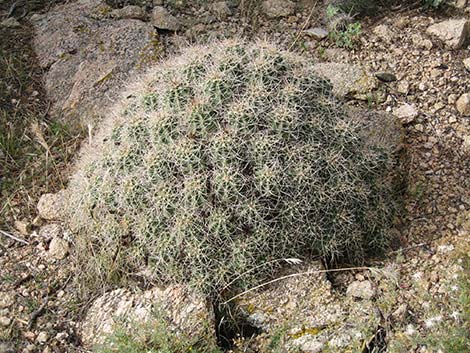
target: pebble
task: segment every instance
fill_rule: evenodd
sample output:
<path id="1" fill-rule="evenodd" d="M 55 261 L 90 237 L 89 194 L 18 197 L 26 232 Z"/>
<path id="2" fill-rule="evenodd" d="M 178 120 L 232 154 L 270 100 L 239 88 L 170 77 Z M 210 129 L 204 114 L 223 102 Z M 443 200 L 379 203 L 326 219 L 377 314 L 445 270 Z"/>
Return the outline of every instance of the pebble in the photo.
<path id="1" fill-rule="evenodd" d="M 36 341 L 41 344 L 42 344 L 46 343 L 49 337 L 47 332 L 43 331 L 41 331 L 36 338 Z"/>
<path id="2" fill-rule="evenodd" d="M 371 299 L 375 294 L 375 290 L 374 290 L 371 282 L 369 281 L 353 281 L 348 287 L 346 293 L 346 295 L 352 297 L 362 299 Z"/>

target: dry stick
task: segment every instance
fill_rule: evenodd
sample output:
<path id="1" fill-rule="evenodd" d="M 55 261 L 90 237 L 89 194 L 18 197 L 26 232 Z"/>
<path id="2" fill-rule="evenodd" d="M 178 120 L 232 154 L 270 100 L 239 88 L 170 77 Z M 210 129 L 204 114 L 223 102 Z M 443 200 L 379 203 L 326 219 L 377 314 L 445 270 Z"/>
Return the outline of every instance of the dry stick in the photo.
<path id="1" fill-rule="evenodd" d="M 26 241 L 11 234 L 6 232 L 7 231 L 0 230 L 0 234 L 4 235 L 5 236 L 16 241 L 24 244 L 27 245 L 30 243 Z"/>
<path id="2" fill-rule="evenodd" d="M 42 315 L 42 314 L 48 303 L 49 299 L 49 298 L 47 295 L 44 301 L 40 306 L 38 309 L 33 312 L 32 313 L 29 321 L 28 328 L 30 331 L 33 326 L 37 318 Z"/>
<path id="3" fill-rule="evenodd" d="M 236 295 L 223 303 L 226 304 L 248 293 L 273 283 L 279 282 L 279 281 L 291 278 L 314 274 L 334 272 L 348 271 L 359 270 L 374 270 L 370 267 L 351 267 L 349 268 L 345 268 L 325 270 L 321 270 L 301 272 L 288 275 L 280 277 L 256 286 Z"/>
<path id="4" fill-rule="evenodd" d="M 318 2 L 318 0 L 313 4 L 313 5 L 307 18 L 303 24 L 296 37 L 289 47 L 289 50 L 293 49 L 292 48 L 296 43 L 302 34 L 302 33 L 306 27 L 310 20 L 314 10 L 316 9 Z"/>

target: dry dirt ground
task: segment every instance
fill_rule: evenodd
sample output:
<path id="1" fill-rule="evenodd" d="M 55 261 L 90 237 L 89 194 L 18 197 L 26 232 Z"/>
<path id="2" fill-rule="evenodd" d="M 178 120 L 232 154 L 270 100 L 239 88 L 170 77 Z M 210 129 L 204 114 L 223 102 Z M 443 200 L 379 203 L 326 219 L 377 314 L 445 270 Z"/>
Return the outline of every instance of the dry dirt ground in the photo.
<path id="1" fill-rule="evenodd" d="M 470 119 L 459 114 L 455 107 L 455 98 L 470 91 L 470 79 L 462 60 L 470 57 L 470 49 L 450 50 L 440 41 L 427 35 L 426 28 L 434 21 L 458 15 L 454 12 L 437 12 L 403 6 L 383 16 L 362 19 L 360 40 L 353 49 L 336 49 L 335 43 L 327 40 L 320 43 L 299 34 L 300 30 L 315 25 L 316 12 L 307 12 L 278 21 L 260 21 L 241 23 L 232 17 L 199 27 L 181 35 L 188 41 L 211 34 L 249 33 L 255 25 L 257 35 L 270 35 L 311 56 L 312 60 L 327 61 L 333 56 L 341 56 L 341 61 L 364 65 L 373 72 L 384 71 L 394 73 L 398 81 L 382 84 L 365 102 L 349 102 L 393 112 L 405 103 L 414 105 L 418 113 L 403 124 L 406 131 L 405 146 L 408 171 L 403 215 L 398 221 L 397 246 L 386 258 L 373 262 L 376 267 L 393 266 L 398 274 L 395 288 L 374 280 L 384 312 L 397 314 L 386 319 L 384 325 L 389 331 L 389 352 L 418 352 L 435 351 L 431 347 L 436 331 L 445 336 L 451 327 L 465 325 L 458 299 L 453 297 L 459 276 L 468 271 L 470 191 Z M 61 232 L 58 225 L 43 227 L 43 221 L 37 218 L 35 206 L 40 194 L 61 189 L 67 181 L 67 170 L 83 136 L 83 132 L 51 118 L 41 81 L 42 72 L 38 69 L 31 46 L 32 33 L 27 17 L 35 12 L 47 11 L 54 2 L 26 2 L 2 1 L 0 7 L 3 16 L 10 13 L 19 19 L 20 28 L 0 28 L 0 191 L 0 227 L 5 233 L 0 235 L 0 352 L 82 352 L 76 325 L 88 304 L 74 301 L 74 288 L 69 285 L 73 275 L 67 257 L 57 260 L 47 252 L 55 232 Z M 351 273 L 332 278 L 338 289 L 352 278 L 370 275 L 362 273 Z M 165 32 L 167 43 L 180 42 L 181 38 Z M 21 240 L 11 239 L 8 234 Z"/>

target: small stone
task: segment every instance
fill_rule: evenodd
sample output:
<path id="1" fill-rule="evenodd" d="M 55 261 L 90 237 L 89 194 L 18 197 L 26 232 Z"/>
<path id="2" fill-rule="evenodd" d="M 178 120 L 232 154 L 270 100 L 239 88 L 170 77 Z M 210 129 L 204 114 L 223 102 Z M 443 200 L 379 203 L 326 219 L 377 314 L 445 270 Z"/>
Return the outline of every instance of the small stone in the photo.
<path id="1" fill-rule="evenodd" d="M 0 353 L 15 353 L 15 350 L 13 345 L 9 343 L 5 342 L 0 342 Z"/>
<path id="2" fill-rule="evenodd" d="M 404 322 L 404 319 L 405 321 L 408 310 L 408 305 L 405 303 L 404 303 L 400 305 L 392 314 L 393 319 L 399 323 Z"/>
<path id="3" fill-rule="evenodd" d="M 464 67 L 466 68 L 466 70 L 470 71 L 470 57 L 463 60 Z"/>
<path id="4" fill-rule="evenodd" d="M 458 9 L 464 9 L 467 3 L 467 0 L 456 0 L 454 4 L 454 7 Z"/>
<path id="5" fill-rule="evenodd" d="M 165 7 L 161 6 L 157 6 L 153 8 L 152 17 L 152 24 L 157 28 L 165 30 L 176 31 L 180 29 L 181 25 L 178 19 L 172 15 L 170 13 Z"/>
<path id="6" fill-rule="evenodd" d="M 457 118 L 454 116 L 450 116 L 449 119 L 449 123 L 452 124 L 457 122 Z"/>
<path id="7" fill-rule="evenodd" d="M 466 151 L 470 152 L 470 135 L 467 135 L 463 137 L 463 141 L 462 146 L 463 150 Z"/>
<path id="8" fill-rule="evenodd" d="M 414 128 L 419 132 L 424 132 L 424 126 L 421 124 L 416 124 Z"/>
<path id="9" fill-rule="evenodd" d="M 29 344 L 24 348 L 23 352 L 27 353 L 34 352 L 36 350 L 36 346 L 33 344 Z"/>
<path id="10" fill-rule="evenodd" d="M 311 28 L 303 32 L 304 33 L 308 36 L 316 40 L 321 40 L 327 38 L 329 34 L 329 32 L 323 28 L 317 27 L 313 28 Z"/>
<path id="11" fill-rule="evenodd" d="M 418 116 L 418 112 L 415 106 L 410 104 L 405 103 L 405 104 L 394 110 L 394 115 L 398 117 L 403 123 L 408 124 L 414 121 L 414 119 Z"/>
<path id="12" fill-rule="evenodd" d="M 67 241 L 59 237 L 54 237 L 51 241 L 49 248 L 48 254 L 49 258 L 57 260 L 60 260 L 66 257 L 69 252 L 69 245 Z"/>
<path id="13" fill-rule="evenodd" d="M 20 221 L 16 220 L 14 223 L 15 228 L 19 231 L 21 235 L 28 235 L 30 230 L 30 224 L 24 221 Z"/>
<path id="14" fill-rule="evenodd" d="M 448 97 L 448 104 L 455 104 L 458 98 L 459 97 L 455 94 L 450 94 Z"/>
<path id="15" fill-rule="evenodd" d="M 453 49 L 458 49 L 462 47 L 469 37 L 470 33 L 470 21 L 464 18 L 460 19 L 451 19 L 432 25 L 428 28 L 426 32 L 437 37 L 441 40 L 449 47 Z"/>
<path id="16" fill-rule="evenodd" d="M 0 22 L 0 27 L 13 28 L 17 28 L 21 26 L 21 25 L 14 17 L 10 17 Z"/>
<path id="17" fill-rule="evenodd" d="M 295 9 L 295 3 L 291 1 L 287 0 L 267 0 L 262 2 L 262 7 L 263 11 L 268 18 L 286 17 L 293 14 Z"/>
<path id="18" fill-rule="evenodd" d="M 375 75 L 380 81 L 387 82 L 393 82 L 397 80 L 397 78 L 393 73 L 387 72 L 379 72 L 375 73 Z"/>
<path id="19" fill-rule="evenodd" d="M 456 102 L 456 107 L 459 112 L 462 116 L 470 116 L 470 93 L 464 93 Z"/>
<path id="20" fill-rule="evenodd" d="M 346 294 L 348 296 L 361 299 L 365 299 L 367 300 L 372 298 L 375 294 L 372 284 L 370 281 L 354 281 L 348 286 Z"/>
<path id="21" fill-rule="evenodd" d="M 402 94 L 408 94 L 410 85 L 409 82 L 404 80 L 399 82 L 397 87 L 397 91 Z"/>
<path id="22" fill-rule="evenodd" d="M 41 332 L 40 332 L 36 338 L 36 341 L 41 344 L 42 344 L 46 343 L 49 337 L 47 332 L 43 331 Z"/>
<path id="23" fill-rule="evenodd" d="M 232 13 L 232 12 L 226 1 L 219 1 L 217 2 L 209 5 L 209 9 L 211 13 L 219 19 L 224 19 L 233 14 Z"/>
<path id="24" fill-rule="evenodd" d="M 11 321 L 11 319 L 7 317 L 1 316 L 0 319 L 0 326 L 6 327 L 10 325 Z"/>
<path id="25" fill-rule="evenodd" d="M 138 19 L 142 20 L 146 18 L 146 13 L 144 9 L 138 6 L 133 5 L 129 5 L 119 9 L 114 9 L 111 13 L 111 17 L 118 19 Z"/>
<path id="26" fill-rule="evenodd" d="M 164 2 L 163 0 L 153 0 L 153 3 L 152 1 L 153 6 L 161 6 L 165 3 Z"/>
<path id="27" fill-rule="evenodd" d="M 9 307 L 14 304 L 15 300 L 15 298 L 13 294 L 8 292 L 0 292 L 0 309 L 8 308 Z"/>
<path id="28" fill-rule="evenodd" d="M 40 217 L 46 220 L 53 220 L 60 219 L 63 213 L 65 191 L 63 190 L 55 194 L 44 194 L 41 196 L 37 206 L 38 212 Z"/>

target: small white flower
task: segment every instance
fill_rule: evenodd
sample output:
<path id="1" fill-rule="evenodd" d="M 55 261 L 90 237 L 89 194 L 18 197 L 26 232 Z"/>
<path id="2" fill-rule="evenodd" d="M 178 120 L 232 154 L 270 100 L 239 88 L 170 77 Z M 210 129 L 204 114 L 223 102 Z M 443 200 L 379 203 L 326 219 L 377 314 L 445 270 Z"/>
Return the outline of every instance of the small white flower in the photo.
<path id="1" fill-rule="evenodd" d="M 450 287 L 451 291 L 455 292 L 460 288 L 456 285 L 453 285 Z"/>
<path id="2" fill-rule="evenodd" d="M 417 272 L 413 274 L 412 277 L 416 280 L 418 280 L 422 278 L 422 272 Z"/>
<path id="3" fill-rule="evenodd" d="M 450 316 L 455 320 L 458 320 L 460 316 L 460 313 L 457 311 L 453 311 L 455 312 L 452 312 Z"/>
<path id="4" fill-rule="evenodd" d="M 425 319 L 425 323 L 424 323 L 427 328 L 432 328 L 434 325 L 442 320 L 442 316 L 438 315 L 440 316 L 433 317 L 426 320 Z"/>
<path id="5" fill-rule="evenodd" d="M 406 334 L 410 336 L 415 334 L 416 332 L 415 328 L 412 326 L 414 325 L 408 324 L 406 328 L 405 333 Z"/>

